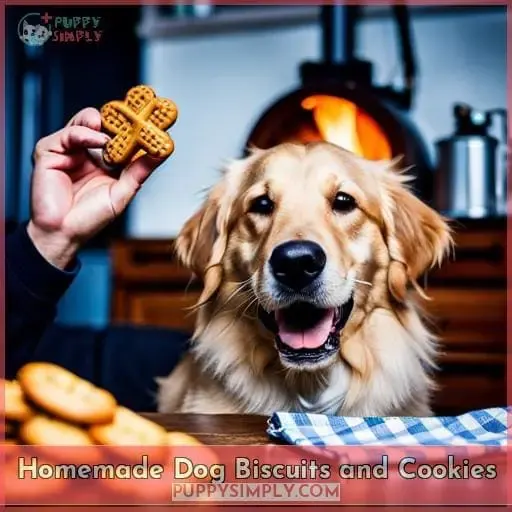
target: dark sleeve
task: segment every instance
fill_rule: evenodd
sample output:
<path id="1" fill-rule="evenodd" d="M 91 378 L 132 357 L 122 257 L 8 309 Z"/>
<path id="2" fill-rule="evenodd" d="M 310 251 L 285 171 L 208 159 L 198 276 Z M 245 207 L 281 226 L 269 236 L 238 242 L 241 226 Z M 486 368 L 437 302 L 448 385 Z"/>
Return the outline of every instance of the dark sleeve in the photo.
<path id="1" fill-rule="evenodd" d="M 79 271 L 80 265 L 77 261 L 65 272 L 50 265 L 36 250 L 26 232 L 26 226 L 20 226 L 17 231 L 8 237 L 6 247 L 6 378 L 14 378 L 19 368 L 30 361 L 43 361 L 55 363 L 112 392 L 120 404 L 137 411 L 156 411 L 156 377 L 168 375 L 180 360 L 188 345 L 188 335 L 182 332 L 148 327 L 119 326 L 98 330 L 81 327 L 67 327 L 53 324 L 58 302 Z"/>
<path id="2" fill-rule="evenodd" d="M 6 378 L 13 378 L 19 368 L 31 358 L 43 334 L 52 323 L 56 315 L 58 302 L 73 281 L 80 268 L 80 261 L 74 261 L 66 272 L 58 269 L 50 264 L 37 250 L 27 234 L 26 223 L 19 226 L 13 233 L 7 236 L 5 248 L 5 275 L 6 291 L 5 295 L 6 305 L 5 312 L 6 340 Z"/>

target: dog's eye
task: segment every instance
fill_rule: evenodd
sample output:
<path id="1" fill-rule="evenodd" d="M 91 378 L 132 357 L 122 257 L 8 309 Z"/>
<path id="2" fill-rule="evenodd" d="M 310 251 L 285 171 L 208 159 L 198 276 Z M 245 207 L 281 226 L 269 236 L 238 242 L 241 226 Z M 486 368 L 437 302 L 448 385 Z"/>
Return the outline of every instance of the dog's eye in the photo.
<path id="1" fill-rule="evenodd" d="M 353 210 L 356 206 L 356 202 L 353 197 L 343 192 L 338 192 L 332 204 L 332 208 L 337 212 L 346 213 Z"/>
<path id="2" fill-rule="evenodd" d="M 270 215 L 274 208 L 274 204 L 272 200 L 266 194 L 253 199 L 249 207 L 249 212 L 264 215 Z"/>

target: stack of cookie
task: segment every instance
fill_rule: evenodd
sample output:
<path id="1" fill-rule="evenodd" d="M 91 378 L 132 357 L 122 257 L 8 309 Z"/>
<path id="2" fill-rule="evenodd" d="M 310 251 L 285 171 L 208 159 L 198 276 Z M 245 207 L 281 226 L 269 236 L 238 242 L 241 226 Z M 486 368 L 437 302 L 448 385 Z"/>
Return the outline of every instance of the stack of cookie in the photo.
<path id="1" fill-rule="evenodd" d="M 119 446 L 190 446 L 202 444 L 196 439 L 180 432 L 168 433 L 164 428 L 126 408 L 118 405 L 114 397 L 107 391 L 98 387 L 63 368 L 51 363 L 29 363 L 20 370 L 15 381 L 5 381 L 5 438 L 7 443 L 46 446 L 87 446 L 96 445 Z"/>

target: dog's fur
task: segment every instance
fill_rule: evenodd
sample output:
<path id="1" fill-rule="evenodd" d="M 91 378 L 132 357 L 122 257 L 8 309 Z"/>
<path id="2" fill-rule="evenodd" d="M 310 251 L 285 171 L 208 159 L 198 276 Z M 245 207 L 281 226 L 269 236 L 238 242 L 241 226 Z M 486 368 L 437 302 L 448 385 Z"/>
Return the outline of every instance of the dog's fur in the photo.
<path id="1" fill-rule="evenodd" d="M 429 399 L 433 386 L 431 374 L 435 366 L 436 342 L 424 324 L 416 298 L 422 291 L 417 281 L 426 270 L 441 262 L 451 244 L 450 230 L 445 220 L 413 195 L 407 188 L 407 176 L 396 168 L 397 162 L 370 162 L 327 142 L 306 145 L 284 144 L 269 150 L 255 150 L 250 156 L 229 165 L 201 208 L 186 224 L 176 240 L 177 253 L 182 262 L 203 280 L 204 286 L 198 307 L 197 322 L 191 351 L 170 376 L 159 380 L 158 408 L 160 412 L 231 413 L 269 414 L 277 410 L 353 415 L 430 415 Z M 324 272 L 322 301 L 327 305 L 341 305 L 351 294 L 355 303 L 352 312 L 340 335 L 340 349 L 334 362 L 305 371 L 284 365 L 275 346 L 274 335 L 263 326 L 256 314 L 257 304 L 270 312 L 280 306 L 268 269 L 268 261 L 274 246 L 291 239 L 313 240 L 322 246 L 328 258 Z M 248 211 L 251 199 L 266 192 L 276 204 L 272 215 L 258 215 Z M 339 214 L 332 209 L 333 198 L 340 189 L 353 197 L 358 205 L 353 211 Z M 372 284 L 358 283 L 355 278 Z"/>

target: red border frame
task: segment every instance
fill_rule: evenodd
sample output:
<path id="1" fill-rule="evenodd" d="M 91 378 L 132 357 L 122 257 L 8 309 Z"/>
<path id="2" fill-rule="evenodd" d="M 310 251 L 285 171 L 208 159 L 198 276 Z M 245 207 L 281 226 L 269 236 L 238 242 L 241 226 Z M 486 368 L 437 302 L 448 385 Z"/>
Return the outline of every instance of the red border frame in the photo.
<path id="1" fill-rule="evenodd" d="M 5 203 L 4 199 L 5 181 L 5 55 L 6 15 L 5 11 L 7 6 L 36 5 L 88 6 L 101 5 L 119 5 L 170 4 L 170 0 L 155 0 L 148 2 L 137 0 L 57 0 L 43 2 L 35 0 L 0 0 L 0 39 L 5 43 L 0 46 L 0 175 L 0 205 L 5 216 Z M 508 122 L 510 127 L 512 118 L 512 75 L 510 71 L 512 42 L 512 4 L 502 0 L 473 1 L 469 0 L 410 0 L 407 4 L 412 5 L 502 5 L 507 7 L 507 91 Z M 0 298 L 0 377 L 5 376 L 5 291 Z M 509 370 L 512 366 L 512 323 L 507 320 L 507 392 L 508 404 L 512 404 L 512 376 Z M 0 244 L 1 278 L 2 290 L 5 290 L 5 223 L 2 221 L 0 228 L 1 233 Z M 319 5 L 336 3 L 335 0 L 324 1 L 300 0 L 273 0 L 272 5 Z M 509 219 L 512 202 L 512 185 L 508 180 L 507 191 L 507 247 L 512 239 L 512 226 Z M 512 256 L 507 249 L 507 313 L 512 310 L 510 290 L 511 284 L 510 272 L 512 267 Z M 258 0 L 240 0 L 228 1 L 214 2 L 220 5 L 254 5 L 271 3 Z M 357 0 L 345 0 L 345 4 L 382 5 L 389 5 L 390 1 L 382 0 L 371 0 L 364 2 Z M 507 177 L 511 174 L 510 158 L 508 162 Z M 512 479 L 510 489 L 509 503 L 512 503 Z M 3 406 L 4 395 L 0 392 L 0 406 Z M 512 138 L 509 138 L 508 145 L 512 153 Z M 0 460 L 0 475 L 2 472 L 3 460 Z M 512 468 L 512 456 L 509 450 L 510 464 Z M 117 508 L 113 506 L 110 510 Z M 3 498 L 3 488 L 1 492 Z"/>

